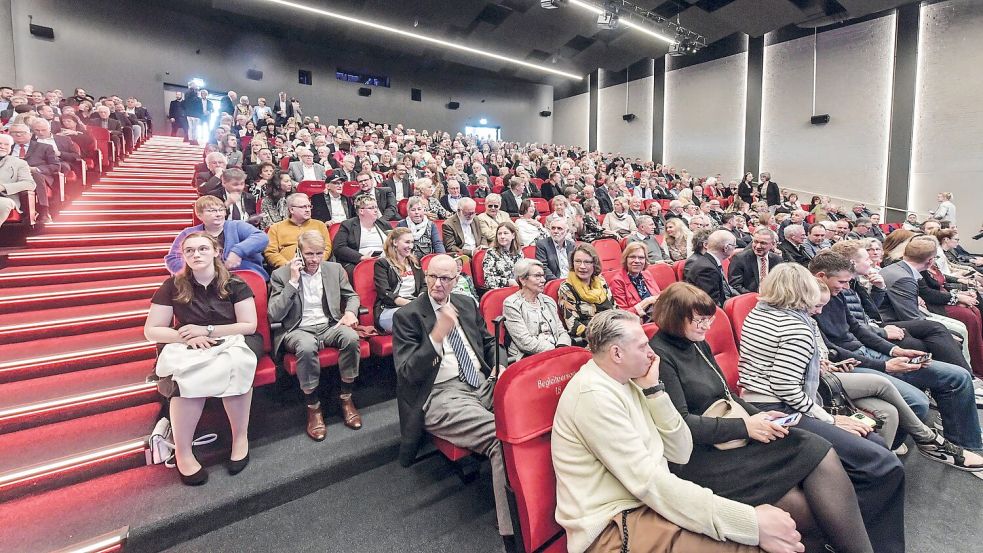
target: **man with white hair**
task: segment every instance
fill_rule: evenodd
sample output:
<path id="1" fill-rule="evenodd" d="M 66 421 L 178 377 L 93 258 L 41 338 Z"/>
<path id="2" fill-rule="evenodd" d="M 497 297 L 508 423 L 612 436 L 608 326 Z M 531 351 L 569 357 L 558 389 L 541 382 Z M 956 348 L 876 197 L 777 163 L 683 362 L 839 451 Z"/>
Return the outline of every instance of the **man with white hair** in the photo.
<path id="1" fill-rule="evenodd" d="M 288 169 L 290 176 L 295 182 L 312 181 L 325 181 L 326 177 L 326 171 L 323 165 L 314 162 L 314 153 L 306 146 L 300 146 L 296 148 L 295 152 L 299 159 L 299 161 L 290 162 Z"/>
<path id="2" fill-rule="evenodd" d="M 222 189 L 221 176 L 227 165 L 227 159 L 221 152 L 210 152 L 205 159 L 205 163 L 207 170 L 196 173 L 195 180 L 195 185 L 200 195 L 216 195 L 217 192 Z"/>
<path id="3" fill-rule="evenodd" d="M 462 198 L 458 203 L 458 211 L 444 222 L 442 238 L 447 252 L 454 255 L 472 257 L 478 248 L 488 246 L 489 243 L 481 232 L 480 226 L 475 216 L 476 212 L 476 202 L 470 198 Z"/>
<path id="4" fill-rule="evenodd" d="M 30 128 L 23 124 L 15 124 L 10 126 L 9 133 L 14 142 L 11 154 L 23 160 L 29 165 L 31 174 L 38 186 L 37 202 L 39 207 L 39 214 L 44 215 L 46 219 L 50 220 L 50 214 L 47 214 L 48 200 L 48 191 L 56 184 L 61 165 L 53 147 L 49 145 L 33 141 Z"/>
<path id="5" fill-rule="evenodd" d="M 713 232 L 709 235 L 704 253 L 695 252 L 686 260 L 684 268 L 684 280 L 702 289 L 721 307 L 728 298 L 739 294 L 728 282 L 723 269 L 723 262 L 732 255 L 736 247 L 736 239 L 730 231 L 721 229 Z"/>
<path id="6" fill-rule="evenodd" d="M 14 141 L 9 135 L 0 134 L 0 226 L 6 221 L 10 213 L 14 210 L 20 211 L 21 206 L 18 194 L 25 191 L 32 191 L 36 189 L 36 183 L 31 174 L 30 168 L 26 162 L 11 154 Z"/>
<path id="7" fill-rule="evenodd" d="M 779 245 L 779 249 L 785 262 L 793 262 L 808 267 L 811 258 L 805 248 L 803 244 L 806 238 L 805 231 L 801 224 L 792 224 L 785 227 L 783 234 L 783 239 Z"/>
<path id="8" fill-rule="evenodd" d="M 112 111 L 108 106 L 102 105 L 98 105 L 93 111 L 89 119 L 88 125 L 103 128 L 109 131 L 112 140 L 116 148 L 117 152 L 123 152 L 124 140 L 122 131 L 123 127 L 119 121 L 110 117 Z"/>
<path id="9" fill-rule="evenodd" d="M 36 118 L 31 121 L 31 128 L 36 142 L 50 145 L 54 150 L 61 162 L 62 171 L 66 173 L 70 171 L 74 171 L 76 175 L 81 175 L 81 151 L 79 147 L 70 137 L 63 135 L 53 135 L 50 125 L 45 119 L 40 118 Z"/>

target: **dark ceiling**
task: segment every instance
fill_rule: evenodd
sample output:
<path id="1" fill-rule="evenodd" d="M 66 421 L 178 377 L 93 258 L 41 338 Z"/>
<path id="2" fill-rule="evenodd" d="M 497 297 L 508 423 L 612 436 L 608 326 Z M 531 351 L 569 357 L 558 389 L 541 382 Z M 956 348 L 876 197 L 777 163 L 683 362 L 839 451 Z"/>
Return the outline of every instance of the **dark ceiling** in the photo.
<path id="1" fill-rule="evenodd" d="M 540 0 L 292 0 L 300 3 L 442 38 L 581 75 L 597 69 L 619 70 L 641 59 L 665 55 L 668 45 L 632 29 L 600 30 L 596 24 L 596 15 L 569 5 L 549 11 L 540 7 Z M 210 0 L 211 9 L 199 11 L 203 15 L 228 20 L 230 15 L 285 32 L 301 40 L 323 41 L 330 35 L 332 44 L 349 44 L 366 48 L 417 71 L 448 71 L 499 76 L 549 84 L 562 84 L 566 79 L 495 60 L 439 48 L 343 22 L 301 12 L 262 0 Z M 865 16 L 918 0 L 634 0 L 637 4 L 704 36 L 710 43 L 739 32 L 755 37 L 791 24 L 812 27 Z"/>

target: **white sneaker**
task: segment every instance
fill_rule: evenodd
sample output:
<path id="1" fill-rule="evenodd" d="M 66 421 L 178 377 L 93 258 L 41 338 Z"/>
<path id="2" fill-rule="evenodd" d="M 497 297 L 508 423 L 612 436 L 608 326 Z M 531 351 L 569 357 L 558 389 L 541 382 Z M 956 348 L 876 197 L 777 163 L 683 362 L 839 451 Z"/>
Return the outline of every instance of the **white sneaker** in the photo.
<path id="1" fill-rule="evenodd" d="M 934 461 L 949 465 L 960 470 L 971 472 L 983 471 L 983 464 L 967 465 L 963 448 L 957 446 L 946 439 L 937 432 L 935 437 L 932 441 L 924 443 L 916 443 L 919 452 L 926 457 Z"/>
<path id="2" fill-rule="evenodd" d="M 908 454 L 909 453 L 909 449 L 905 443 L 902 443 L 900 446 L 893 450 L 893 451 L 896 455 L 900 457 Z"/>

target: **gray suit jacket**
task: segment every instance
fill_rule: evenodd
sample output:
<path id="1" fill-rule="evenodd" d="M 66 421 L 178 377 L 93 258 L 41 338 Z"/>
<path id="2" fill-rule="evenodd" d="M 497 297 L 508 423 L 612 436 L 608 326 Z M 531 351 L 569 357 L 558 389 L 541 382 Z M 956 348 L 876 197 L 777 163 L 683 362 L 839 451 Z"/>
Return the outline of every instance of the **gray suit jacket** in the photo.
<path id="1" fill-rule="evenodd" d="M 303 161 L 290 162 L 288 170 L 291 177 L 297 183 L 304 181 Z M 317 163 L 314 163 L 313 168 L 315 174 L 316 180 L 324 181 L 326 178 L 326 172 L 324 166 Z"/>
<path id="2" fill-rule="evenodd" d="M 271 322 L 278 322 L 283 325 L 272 333 L 273 355 L 277 360 L 281 354 L 280 350 L 285 335 L 300 325 L 303 307 L 301 290 L 289 284 L 290 272 L 289 264 L 276 269 L 272 274 L 270 280 L 271 294 L 268 304 L 268 315 Z M 351 286 L 347 274 L 340 264 L 326 261 L 321 263 L 321 271 L 323 287 L 322 304 L 325 313 L 332 322 L 338 322 L 346 311 L 359 316 L 360 299 Z"/>
<path id="3" fill-rule="evenodd" d="M 30 167 L 27 162 L 18 158 L 13 155 L 9 155 L 0 161 L 0 184 L 6 190 L 0 196 L 7 197 L 13 201 L 17 209 L 20 210 L 20 202 L 18 194 L 24 191 L 34 191 L 37 185 L 30 171 Z"/>
<path id="4" fill-rule="evenodd" d="M 925 315 L 920 310 L 918 306 L 918 282 L 913 276 L 909 266 L 904 261 L 900 261 L 883 268 L 880 273 L 885 280 L 886 296 L 880 307 L 883 322 L 892 322 L 924 319 Z"/>

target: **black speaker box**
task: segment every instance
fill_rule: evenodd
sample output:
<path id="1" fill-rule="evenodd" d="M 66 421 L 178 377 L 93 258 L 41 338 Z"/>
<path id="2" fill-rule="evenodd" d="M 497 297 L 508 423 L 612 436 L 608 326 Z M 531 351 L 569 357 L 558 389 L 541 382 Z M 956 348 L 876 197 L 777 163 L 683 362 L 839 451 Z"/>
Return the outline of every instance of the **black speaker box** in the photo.
<path id="1" fill-rule="evenodd" d="M 371 95 L 372 91 L 370 88 L 364 87 L 360 87 L 358 90 L 358 95 L 363 97 L 367 97 Z"/>
<path id="2" fill-rule="evenodd" d="M 53 28 L 30 24 L 30 33 L 35 36 L 42 38 L 53 40 L 54 38 L 54 33 Z"/>
<path id="3" fill-rule="evenodd" d="M 422 100 L 422 90 L 420 89 L 415 88 L 411 88 L 411 101 L 421 102 Z"/>
<path id="4" fill-rule="evenodd" d="M 539 115 L 543 117 L 550 117 L 552 113 L 552 112 L 548 110 L 544 110 L 544 111 L 539 112 Z"/>
<path id="5" fill-rule="evenodd" d="M 263 76 L 263 72 L 259 70 L 249 69 L 246 74 L 248 79 L 257 81 L 262 80 Z"/>
<path id="6" fill-rule="evenodd" d="M 811 117 L 810 121 L 812 125 L 816 125 L 827 124 L 830 120 L 830 115 L 826 114 L 822 114 L 824 115 L 819 115 Z"/>
<path id="7" fill-rule="evenodd" d="M 630 122 L 636 119 L 636 115 L 632 113 L 630 113 L 622 116 L 623 120 L 626 122 Z"/>
<path id="8" fill-rule="evenodd" d="M 447 103 L 447 108 L 451 110 L 455 110 L 459 109 L 461 103 L 457 102 L 452 102 L 454 101 Z"/>

